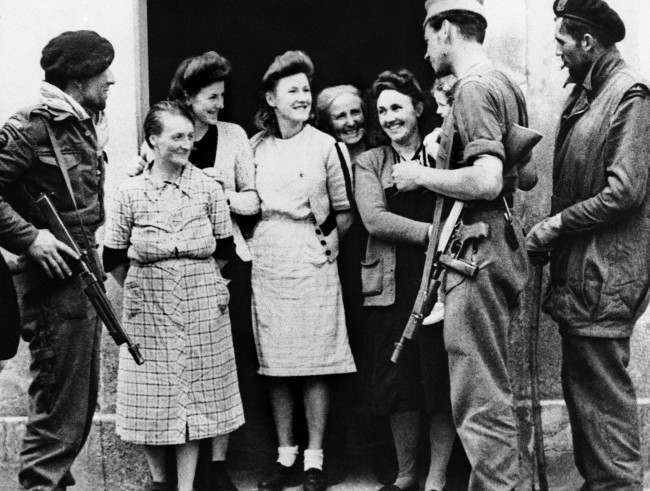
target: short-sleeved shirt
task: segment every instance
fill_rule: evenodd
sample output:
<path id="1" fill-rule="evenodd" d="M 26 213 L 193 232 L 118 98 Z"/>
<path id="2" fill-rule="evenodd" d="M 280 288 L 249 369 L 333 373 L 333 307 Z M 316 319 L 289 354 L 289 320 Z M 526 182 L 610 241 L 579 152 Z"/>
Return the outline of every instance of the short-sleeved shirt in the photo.
<path id="1" fill-rule="evenodd" d="M 503 161 L 503 174 L 504 188 L 501 195 L 508 195 L 514 192 L 518 183 L 516 163 L 508 163 L 503 141 L 509 127 L 513 122 L 527 127 L 528 119 L 525 107 L 523 94 L 509 76 L 497 69 L 489 61 L 473 67 L 470 72 L 458 81 L 454 96 L 453 112 L 455 133 L 450 167 L 455 168 L 471 165 L 480 155 L 491 155 Z"/>
<path id="2" fill-rule="evenodd" d="M 152 175 L 150 166 L 141 175 L 129 179 L 121 185 L 109 210 L 106 227 L 105 246 L 114 249 L 128 249 L 127 254 L 130 259 L 143 264 L 173 258 L 206 258 L 214 253 L 216 246 L 216 240 L 232 236 L 232 228 L 225 194 L 218 183 L 191 164 L 186 164 L 178 177 L 173 181 L 161 181 Z"/>

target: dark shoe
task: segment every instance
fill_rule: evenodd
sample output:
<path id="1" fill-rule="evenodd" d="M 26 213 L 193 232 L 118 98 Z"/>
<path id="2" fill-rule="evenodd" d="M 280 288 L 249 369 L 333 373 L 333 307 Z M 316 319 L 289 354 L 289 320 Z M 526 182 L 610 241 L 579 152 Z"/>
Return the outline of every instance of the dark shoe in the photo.
<path id="1" fill-rule="evenodd" d="M 304 478 L 303 487 L 303 491 L 324 491 L 327 489 L 325 477 L 322 471 L 318 469 L 314 468 L 310 468 L 305 471 Z"/>
<path id="2" fill-rule="evenodd" d="M 208 482 L 209 489 L 212 491 L 238 491 L 231 479 L 228 472 L 225 462 L 219 461 L 215 461 L 210 464 Z"/>
<path id="3" fill-rule="evenodd" d="M 143 488 L 144 490 L 145 491 L 173 491 L 173 488 L 169 483 L 165 482 L 161 482 L 153 481 L 149 483 Z"/>
<path id="4" fill-rule="evenodd" d="M 398 466 L 394 447 L 392 443 L 388 444 L 384 442 L 376 445 L 371 454 L 371 464 L 373 473 L 379 483 L 385 485 L 389 485 L 395 482 L 398 474 Z"/>
<path id="5" fill-rule="evenodd" d="M 298 462 L 297 459 L 293 466 L 289 467 L 284 466 L 278 462 L 276 462 L 265 478 L 258 482 L 257 487 L 258 491 L 280 491 L 287 487 L 296 486 L 302 482 L 302 475 L 298 470 Z"/>

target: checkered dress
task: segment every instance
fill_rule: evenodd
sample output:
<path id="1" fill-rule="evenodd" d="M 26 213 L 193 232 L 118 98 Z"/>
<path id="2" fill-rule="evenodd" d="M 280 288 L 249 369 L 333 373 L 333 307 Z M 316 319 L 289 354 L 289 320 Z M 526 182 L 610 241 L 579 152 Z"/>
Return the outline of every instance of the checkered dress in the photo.
<path id="1" fill-rule="evenodd" d="M 120 353 L 117 402 L 117 432 L 123 440 L 150 445 L 181 444 L 188 441 L 229 433 L 243 424 L 244 419 L 238 386 L 228 311 L 228 289 L 212 256 L 217 240 L 232 234 L 228 206 L 220 186 L 189 163 L 175 182 L 159 182 L 148 171 L 125 182 L 119 190 L 107 218 L 105 244 L 114 249 L 127 249 L 131 263 L 124 286 L 123 325 L 139 346 L 146 361 L 141 367 L 136 365 L 124 347 Z"/>

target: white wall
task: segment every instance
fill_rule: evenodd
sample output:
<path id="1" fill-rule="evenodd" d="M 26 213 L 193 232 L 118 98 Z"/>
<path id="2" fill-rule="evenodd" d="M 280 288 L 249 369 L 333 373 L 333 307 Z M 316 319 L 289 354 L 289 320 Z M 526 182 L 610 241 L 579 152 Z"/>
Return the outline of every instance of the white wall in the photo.
<path id="1" fill-rule="evenodd" d="M 44 75 L 39 63 L 42 49 L 48 40 L 66 30 L 91 29 L 110 40 L 115 48 L 116 56 L 111 67 L 117 82 L 111 89 L 107 105 L 107 114 L 109 119 L 110 139 L 107 151 L 109 156 L 108 183 L 109 192 L 121 174 L 121 166 L 137 152 L 136 87 L 138 83 L 137 58 L 136 14 L 137 0 L 0 0 L 0 119 L 2 123 L 17 109 L 37 102 L 39 84 Z"/>

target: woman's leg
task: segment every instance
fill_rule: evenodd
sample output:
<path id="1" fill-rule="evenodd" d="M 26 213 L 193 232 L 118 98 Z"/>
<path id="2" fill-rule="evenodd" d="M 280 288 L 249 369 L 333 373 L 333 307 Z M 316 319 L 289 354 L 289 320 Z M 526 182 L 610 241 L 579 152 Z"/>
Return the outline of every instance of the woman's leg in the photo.
<path id="1" fill-rule="evenodd" d="M 193 487 L 199 448 L 200 440 L 194 440 L 181 445 L 175 446 L 177 471 L 177 487 L 178 491 L 192 491 Z"/>
<path id="2" fill-rule="evenodd" d="M 308 433 L 308 449 L 313 450 L 318 450 L 322 449 L 323 438 L 326 425 L 329 406 L 329 388 L 323 377 L 307 377 L 303 383 L 303 395 Z"/>
<path id="3" fill-rule="evenodd" d="M 329 387 L 323 377 L 308 377 L 303 380 L 303 395 L 308 435 L 308 445 L 304 452 L 304 460 L 305 480 L 303 486 L 303 491 L 324 491 L 326 487 L 324 476 L 322 472 L 324 456 L 322 447 L 329 407 Z"/>
<path id="4" fill-rule="evenodd" d="M 393 438 L 397 456 L 398 466 L 398 474 L 394 484 L 401 489 L 406 489 L 417 482 L 416 465 L 417 446 L 419 437 L 420 417 L 418 411 L 406 411 L 390 415 L 390 421 Z"/>
<path id="5" fill-rule="evenodd" d="M 159 446 L 147 445 L 143 445 L 142 447 L 149 467 L 153 482 L 167 482 L 168 478 L 166 463 L 166 458 L 167 446 L 157 445 Z"/>
<path id="6" fill-rule="evenodd" d="M 226 434 L 217 436 L 212 439 L 212 461 L 225 461 L 229 442 L 229 434 Z"/>
<path id="7" fill-rule="evenodd" d="M 259 481 L 257 486 L 259 491 L 271 491 L 299 484 L 301 476 L 296 473 L 294 466 L 299 448 L 294 444 L 293 425 L 293 409 L 294 405 L 289 380 L 284 378 L 269 377 L 269 396 L 278 439 L 278 459 L 273 469 L 263 479 Z"/>
<path id="8" fill-rule="evenodd" d="M 450 411 L 440 411 L 430 416 L 429 427 L 430 457 L 429 469 L 424 488 L 425 491 L 437 490 L 441 491 L 444 487 L 446 483 L 446 473 L 456 434 L 452 416 Z"/>
<path id="9" fill-rule="evenodd" d="M 293 412 L 294 404 L 290 385 L 288 379 L 272 377 L 269 380 L 269 389 L 270 401 L 277 434 L 279 447 L 290 447 L 295 445 L 293 431 Z"/>

